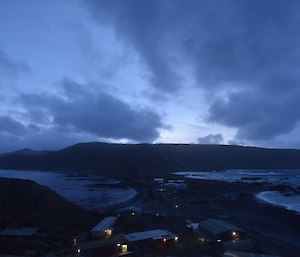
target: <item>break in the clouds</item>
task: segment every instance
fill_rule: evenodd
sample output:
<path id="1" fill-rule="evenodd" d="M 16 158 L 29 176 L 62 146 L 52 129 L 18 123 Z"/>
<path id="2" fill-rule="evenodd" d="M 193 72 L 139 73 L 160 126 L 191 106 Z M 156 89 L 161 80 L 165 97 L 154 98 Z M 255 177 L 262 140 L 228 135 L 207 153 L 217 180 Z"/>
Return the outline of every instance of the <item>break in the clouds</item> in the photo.
<path id="1" fill-rule="evenodd" d="M 197 141 L 199 144 L 220 144 L 224 141 L 223 138 L 222 134 L 210 134 L 204 137 L 198 138 Z"/>
<path id="2" fill-rule="evenodd" d="M 0 0 L 0 83 L 1 89 L 0 102 L 0 135 L 3 151 L 27 147 L 38 149 L 56 148 L 83 141 L 197 143 L 234 143 L 268 147 L 299 148 L 300 115 L 298 100 L 300 96 L 300 33 L 299 1 L 259 0 L 246 1 L 232 0 L 224 1 L 182 0 L 81 0 L 43 1 L 29 0 L 25 2 Z"/>

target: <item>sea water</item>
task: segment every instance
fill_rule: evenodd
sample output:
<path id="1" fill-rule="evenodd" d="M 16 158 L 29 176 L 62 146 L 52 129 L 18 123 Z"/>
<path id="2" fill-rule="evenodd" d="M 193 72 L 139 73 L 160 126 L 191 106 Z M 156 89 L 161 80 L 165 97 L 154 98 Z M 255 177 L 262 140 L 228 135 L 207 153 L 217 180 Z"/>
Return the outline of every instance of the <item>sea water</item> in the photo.
<path id="1" fill-rule="evenodd" d="M 48 187 L 56 192 L 65 198 L 82 207 L 88 209 L 107 206 L 124 202 L 132 198 L 136 194 L 135 190 L 130 188 L 126 189 L 112 188 L 107 187 L 106 185 L 119 183 L 119 181 L 99 176 L 91 176 L 87 177 L 76 174 L 76 176 L 68 176 L 62 173 L 57 173 L 37 171 L 24 171 L 4 170 L 0 170 L 0 177 L 10 178 L 27 179 Z"/>
<path id="2" fill-rule="evenodd" d="M 175 172 L 174 174 L 178 175 L 182 175 L 188 178 L 208 180 L 214 180 L 228 182 L 260 183 L 264 183 L 270 185 L 284 185 L 293 187 L 295 189 L 300 189 L 300 170 L 226 170 L 224 171 L 210 171 L 196 172 L 192 171 L 186 172 Z M 296 212 L 300 213 L 300 194 L 296 194 L 284 192 L 275 191 L 265 191 L 261 192 L 256 195 L 257 198 L 274 205 L 277 205 Z"/>

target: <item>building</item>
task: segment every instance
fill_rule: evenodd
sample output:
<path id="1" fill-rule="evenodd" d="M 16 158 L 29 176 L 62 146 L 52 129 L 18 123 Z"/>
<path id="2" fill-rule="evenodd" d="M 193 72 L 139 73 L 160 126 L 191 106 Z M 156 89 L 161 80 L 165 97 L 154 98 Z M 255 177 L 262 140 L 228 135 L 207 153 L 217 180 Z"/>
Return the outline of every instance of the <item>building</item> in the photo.
<path id="1" fill-rule="evenodd" d="M 252 242 L 248 239 L 243 239 L 245 240 L 229 241 L 220 243 L 219 250 L 220 248 L 223 252 L 227 251 L 231 251 L 248 252 L 252 252 L 254 249 Z"/>
<path id="2" fill-rule="evenodd" d="M 156 230 L 151 230 L 147 231 L 132 233 L 124 235 L 123 236 L 128 242 L 128 249 L 130 250 L 147 248 L 154 243 L 166 243 L 169 241 L 177 241 L 178 237 L 174 234 L 166 230 L 162 229 L 154 229 Z"/>
<path id="3" fill-rule="evenodd" d="M 200 238 L 200 239 L 209 243 L 217 243 L 231 241 L 243 240 L 246 239 L 246 232 L 243 230 L 235 226 L 224 221 L 213 219 L 209 219 L 198 223 L 198 229 L 196 225 L 193 230 Z"/>
<path id="4" fill-rule="evenodd" d="M 158 242 L 162 243 L 166 243 L 178 240 L 178 237 L 172 233 L 166 230 L 160 229 L 153 230 L 133 233 L 115 237 L 81 243 L 76 244 L 76 248 L 79 253 L 84 252 L 88 252 L 92 256 L 99 256 L 113 254 L 123 252 L 127 252 L 127 250 L 133 250 L 147 248 Z"/>
<path id="5" fill-rule="evenodd" d="M 42 240 L 46 238 L 48 234 L 44 233 L 38 233 L 38 232 L 40 229 L 36 227 L 22 227 L 17 229 L 15 228 L 8 228 L 0 232 L 0 237 L 10 238 L 17 239 Z"/>
<path id="6" fill-rule="evenodd" d="M 162 178 L 154 178 L 154 182 L 157 182 L 159 184 L 163 184 L 164 183 L 164 179 Z"/>
<path id="7" fill-rule="evenodd" d="M 231 251 L 226 251 L 223 255 L 222 257 L 277 257 L 279 256 L 274 256 L 262 254 L 249 253 L 245 252 Z"/>
<path id="8" fill-rule="evenodd" d="M 139 216 L 141 213 L 141 209 L 140 207 L 130 206 L 131 207 L 126 207 L 122 208 L 117 211 L 118 216 Z"/>
<path id="9" fill-rule="evenodd" d="M 99 238 L 107 236 L 111 236 L 113 229 L 113 225 L 116 223 L 117 217 L 105 217 L 102 221 L 98 223 L 95 227 L 91 229 L 91 236 L 94 238 Z"/>
<path id="10" fill-rule="evenodd" d="M 76 245 L 76 244 L 85 242 L 88 238 L 89 237 L 89 233 L 82 232 L 80 233 L 76 236 L 70 236 L 68 239 L 68 244 L 71 246 Z"/>
<path id="11" fill-rule="evenodd" d="M 109 255 L 121 252 L 127 251 L 127 240 L 122 237 L 115 237 L 111 238 L 106 238 L 104 239 L 91 241 L 77 244 L 76 247 L 78 253 L 82 253 L 80 251 L 87 252 L 92 256 L 98 256 Z"/>

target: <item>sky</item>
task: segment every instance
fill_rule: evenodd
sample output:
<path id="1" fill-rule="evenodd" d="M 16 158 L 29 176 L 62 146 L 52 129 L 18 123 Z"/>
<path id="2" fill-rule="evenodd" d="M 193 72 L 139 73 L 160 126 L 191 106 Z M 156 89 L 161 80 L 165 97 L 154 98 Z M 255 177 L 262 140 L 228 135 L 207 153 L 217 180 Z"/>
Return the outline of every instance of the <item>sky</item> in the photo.
<path id="1" fill-rule="evenodd" d="M 300 1 L 258 0 L 117 0 L 111 1 L 103 0 L 0 0 L 0 153 L 29 148 L 36 150 L 57 150 L 81 142 L 154 143 L 230 144 L 273 148 L 300 148 L 300 32 Z"/>

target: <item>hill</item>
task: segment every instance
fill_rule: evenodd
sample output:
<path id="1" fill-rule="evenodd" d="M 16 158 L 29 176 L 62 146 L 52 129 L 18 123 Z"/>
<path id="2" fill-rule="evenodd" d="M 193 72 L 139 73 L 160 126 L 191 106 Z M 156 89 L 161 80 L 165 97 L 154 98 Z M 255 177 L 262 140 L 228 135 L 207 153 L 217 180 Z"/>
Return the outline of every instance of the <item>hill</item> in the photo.
<path id="1" fill-rule="evenodd" d="M 0 232 L 6 228 L 17 227 L 39 227 L 42 233 L 48 233 L 48 240 L 58 240 L 72 235 L 76 235 L 81 232 L 85 231 L 94 226 L 97 222 L 96 218 L 87 211 L 62 197 L 52 190 L 45 186 L 42 186 L 32 181 L 28 180 L 0 178 L 0 211 L 1 215 L 0 224 Z"/>
<path id="2" fill-rule="evenodd" d="M 37 155 L 12 154 L 4 156 L 0 159 L 0 169 L 41 170 L 94 170 L 100 173 L 108 173 L 131 174 L 135 176 L 139 173 L 146 171 L 169 172 L 173 171 L 204 170 L 243 169 L 293 169 L 300 168 L 300 150 L 286 149 L 271 149 L 251 147 L 243 147 L 231 145 L 205 145 L 171 144 L 119 144 L 97 143 L 80 143 L 61 150 Z"/>
<path id="3" fill-rule="evenodd" d="M 29 155 L 39 155 L 51 152 L 49 151 L 37 151 L 27 148 L 25 148 L 23 149 L 11 152 L 4 153 L 0 155 L 0 158 L 5 156 L 8 155 L 14 154 Z"/>

